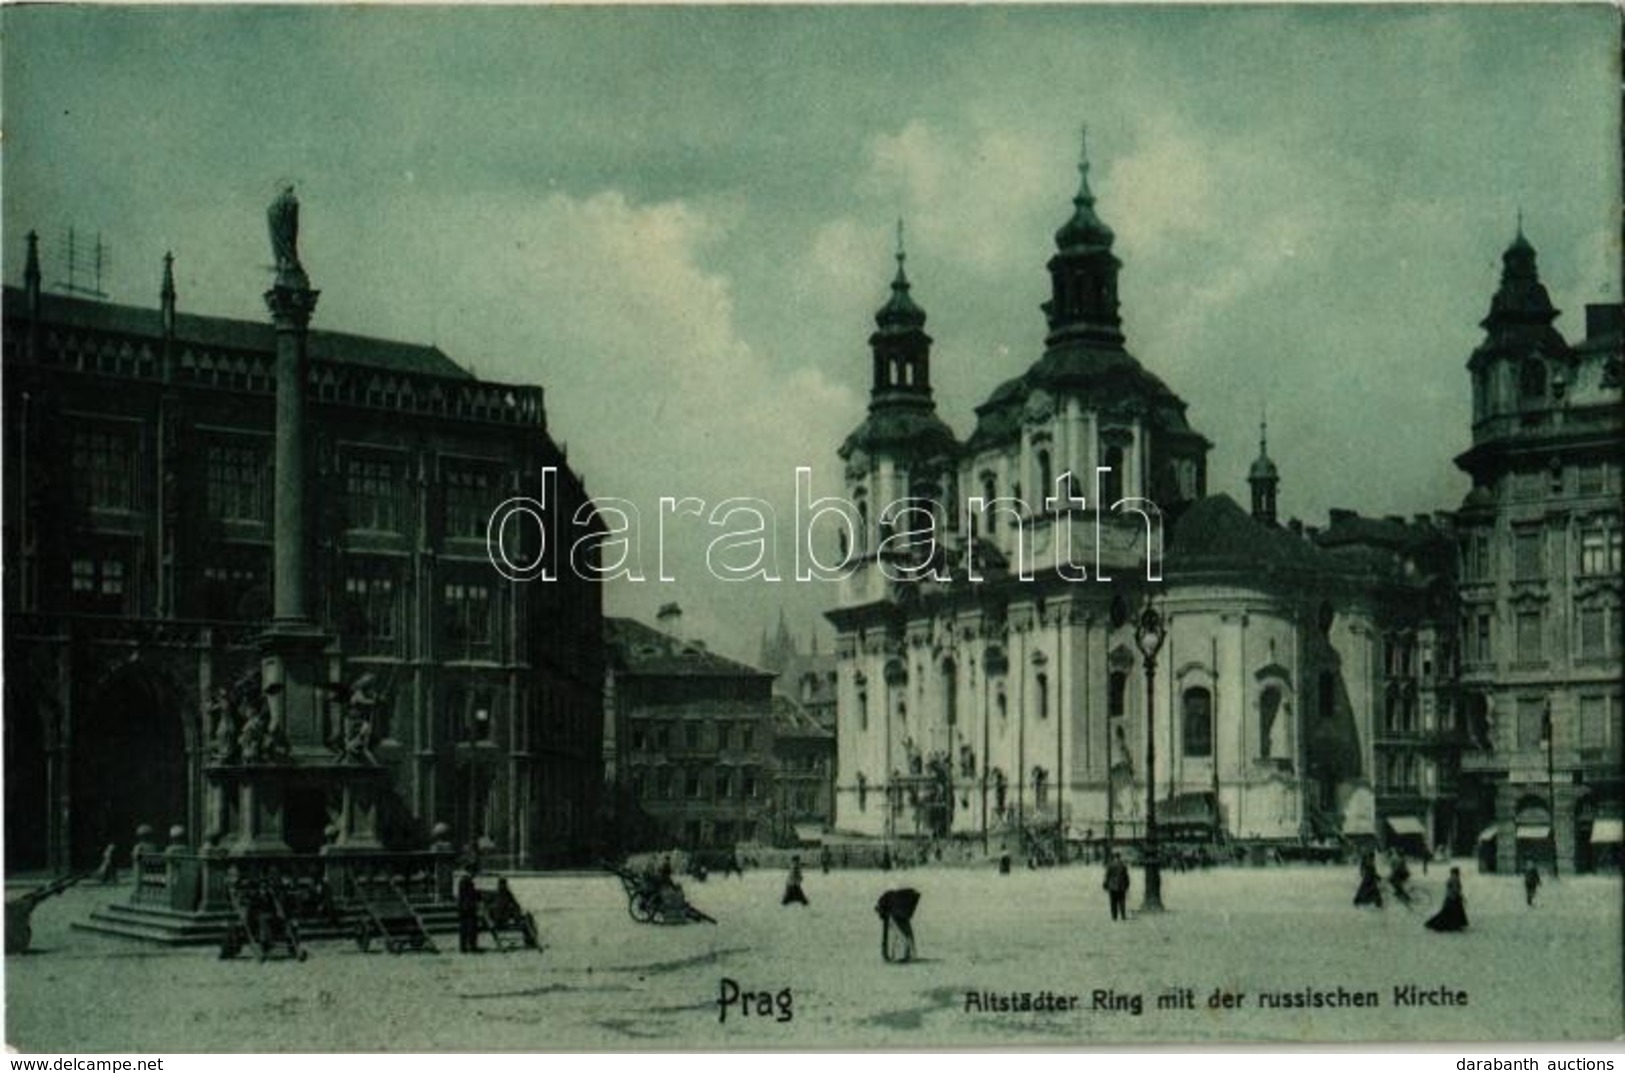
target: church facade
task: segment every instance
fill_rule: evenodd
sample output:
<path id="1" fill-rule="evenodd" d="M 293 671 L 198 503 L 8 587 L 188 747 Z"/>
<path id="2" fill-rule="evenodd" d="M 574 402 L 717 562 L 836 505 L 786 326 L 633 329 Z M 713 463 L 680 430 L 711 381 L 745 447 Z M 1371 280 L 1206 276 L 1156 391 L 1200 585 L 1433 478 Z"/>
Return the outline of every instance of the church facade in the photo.
<path id="1" fill-rule="evenodd" d="M 1118 299 L 1114 235 L 1096 211 L 1085 158 L 1072 213 L 1056 234 L 1043 351 L 1023 375 L 998 386 L 976 411 L 975 431 L 961 442 L 934 409 L 929 337 L 899 250 L 897 273 L 871 339 L 873 382 L 868 416 L 839 449 L 855 521 L 849 547 L 855 567 L 829 617 L 837 630 L 837 830 L 882 838 L 965 836 L 1009 845 L 1035 834 L 1073 839 L 1140 838 L 1153 805 L 1160 827 L 1190 826 L 1261 841 L 1416 835 L 1431 845 L 1454 838 L 1454 716 L 1450 693 L 1394 654 L 1421 641 L 1449 651 L 1455 622 L 1429 595 L 1444 585 L 1428 554 L 1446 535 L 1430 521 L 1404 548 L 1372 548 L 1364 537 L 1330 542 L 1275 518 L 1279 475 L 1263 441 L 1250 478 L 1250 510 L 1207 487 L 1207 440 L 1186 421 L 1186 403 L 1128 350 Z M 1137 642 L 1137 626 L 1148 605 L 1161 615 L 1165 637 L 1151 660 Z M 1407 734 L 1383 740 L 1389 696 L 1413 698 Z M 1386 776 L 1398 755 L 1411 776 L 1400 783 Z M 1428 735 L 1420 735 L 1421 691 L 1427 694 Z"/>

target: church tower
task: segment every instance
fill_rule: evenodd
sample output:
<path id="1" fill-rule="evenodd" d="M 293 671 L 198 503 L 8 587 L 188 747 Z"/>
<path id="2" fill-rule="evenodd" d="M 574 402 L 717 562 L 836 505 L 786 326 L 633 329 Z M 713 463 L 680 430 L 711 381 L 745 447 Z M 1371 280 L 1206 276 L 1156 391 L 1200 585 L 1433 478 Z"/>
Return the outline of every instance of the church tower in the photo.
<path id="1" fill-rule="evenodd" d="M 912 298 L 899 220 L 895 272 L 888 301 L 875 313 L 876 330 L 869 337 L 872 359 L 872 387 L 867 419 L 846 440 L 839 453 L 845 465 L 847 495 L 858 511 L 855 559 L 861 565 L 872 558 L 883 537 L 880 514 L 885 506 L 912 497 L 951 503 L 953 466 L 960 447 L 950 428 L 936 414 L 930 380 L 930 336 L 925 333 L 926 313 Z"/>
<path id="2" fill-rule="evenodd" d="M 1279 480 L 1277 467 L 1267 454 L 1267 421 L 1260 421 L 1260 455 L 1251 465 L 1248 481 L 1251 488 L 1252 518 L 1260 523 L 1273 526 L 1277 523 L 1277 492 Z"/>
<path id="3" fill-rule="evenodd" d="M 1112 344 L 1122 344 L 1117 288 L 1120 262 L 1112 251 L 1115 234 L 1097 215 L 1089 178 L 1090 167 L 1085 136 L 1078 168 L 1080 176 L 1079 189 L 1073 200 L 1074 213 L 1055 234 L 1056 252 L 1047 263 L 1052 285 L 1052 298 L 1042 306 L 1050 326 L 1046 344 L 1052 346 L 1065 339 L 1076 338 Z"/>

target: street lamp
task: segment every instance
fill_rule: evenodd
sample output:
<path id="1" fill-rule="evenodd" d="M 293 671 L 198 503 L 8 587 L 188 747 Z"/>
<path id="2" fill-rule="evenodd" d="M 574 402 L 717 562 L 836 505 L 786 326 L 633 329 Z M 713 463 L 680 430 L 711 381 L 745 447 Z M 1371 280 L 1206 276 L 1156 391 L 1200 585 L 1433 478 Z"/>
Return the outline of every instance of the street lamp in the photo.
<path id="1" fill-rule="evenodd" d="M 1542 727 L 1545 740 L 1548 783 L 1548 830 L 1551 849 L 1551 874 L 1554 879 L 1558 878 L 1557 807 L 1555 792 L 1554 751 L 1554 729 L 1549 696 L 1545 701 L 1542 719 Z"/>
<path id="2" fill-rule="evenodd" d="M 1146 682 L 1146 719 L 1147 737 L 1146 754 L 1147 814 L 1146 831 L 1145 888 L 1141 912 L 1159 912 L 1163 910 L 1155 808 L 1155 729 L 1154 690 L 1156 659 L 1165 638 L 1165 628 L 1161 615 L 1148 603 L 1142 613 L 1135 632 L 1136 644 L 1143 656 Z"/>

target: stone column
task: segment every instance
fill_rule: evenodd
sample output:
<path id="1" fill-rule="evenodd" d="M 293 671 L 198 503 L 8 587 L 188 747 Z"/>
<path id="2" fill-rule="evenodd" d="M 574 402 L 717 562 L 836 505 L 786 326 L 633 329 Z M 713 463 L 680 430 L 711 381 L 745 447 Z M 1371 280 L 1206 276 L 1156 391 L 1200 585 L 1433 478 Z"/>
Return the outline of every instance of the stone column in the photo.
<path id="1" fill-rule="evenodd" d="M 320 293 L 309 288 L 302 279 L 290 281 L 284 274 L 264 296 L 277 333 L 276 380 L 274 526 L 274 629 L 310 625 L 306 595 L 306 553 L 310 539 L 306 525 L 305 450 L 305 399 L 308 368 L 307 345 L 308 325 Z"/>

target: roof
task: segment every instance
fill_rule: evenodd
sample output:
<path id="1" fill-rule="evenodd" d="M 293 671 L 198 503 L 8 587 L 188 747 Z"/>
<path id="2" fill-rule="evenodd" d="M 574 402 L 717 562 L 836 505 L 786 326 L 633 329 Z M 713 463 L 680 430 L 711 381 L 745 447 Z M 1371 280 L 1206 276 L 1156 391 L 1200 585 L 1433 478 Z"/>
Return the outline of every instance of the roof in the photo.
<path id="1" fill-rule="evenodd" d="M 849 457 L 853 451 L 860 449 L 872 453 L 878 450 L 905 451 L 917 457 L 958 456 L 959 444 L 952 430 L 936 413 L 928 399 L 922 398 L 918 402 L 888 399 L 872 406 L 866 420 L 846 438 L 839 452 L 842 458 Z"/>
<path id="2" fill-rule="evenodd" d="M 314 361 L 364 366 L 404 373 L 470 380 L 473 376 L 435 346 L 407 343 L 347 333 L 311 329 L 308 338 L 308 353 Z M 162 314 L 158 309 L 124 305 L 55 294 L 41 293 L 42 321 L 65 328 L 149 338 L 157 342 L 163 338 Z M 275 329 L 268 320 L 263 322 L 176 312 L 176 343 L 206 348 L 275 353 Z M 26 296 L 20 288 L 5 287 L 5 304 L 14 311 L 25 308 Z"/>
<path id="3" fill-rule="evenodd" d="M 815 739 L 834 739 L 834 733 L 822 726 L 794 700 L 776 693 L 772 699 L 772 713 L 775 725 L 775 737 L 781 740 L 788 737 L 795 737 Z"/>
<path id="4" fill-rule="evenodd" d="M 1199 499 L 1190 505 L 1178 519 L 1167 548 L 1166 559 L 1172 573 L 1193 569 L 1230 568 L 1272 570 L 1323 570 L 1332 565 L 1328 557 L 1306 541 L 1284 530 L 1257 521 L 1228 495 L 1220 494 Z"/>
<path id="5" fill-rule="evenodd" d="M 1085 340 L 1070 340 L 1053 345 L 1021 376 L 1000 384 L 985 402 L 976 408 L 977 425 L 966 446 L 973 452 L 1020 437 L 1025 401 L 1038 389 L 1056 395 L 1083 395 L 1091 407 L 1108 410 L 1114 403 L 1133 401 L 1150 407 L 1152 424 L 1161 431 L 1194 434 L 1186 418 L 1184 402 L 1122 346 L 1096 344 Z"/>
<path id="6" fill-rule="evenodd" d="M 615 651 L 617 664 L 623 673 L 650 676 L 697 677 L 773 678 L 769 672 L 709 651 L 702 643 L 683 640 L 631 618 L 605 616 L 605 642 Z"/>

